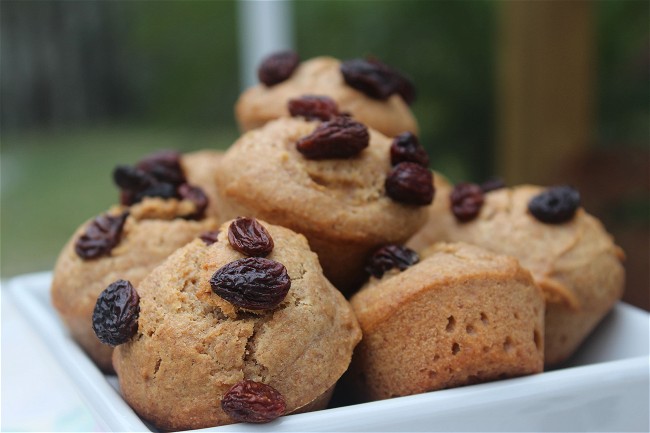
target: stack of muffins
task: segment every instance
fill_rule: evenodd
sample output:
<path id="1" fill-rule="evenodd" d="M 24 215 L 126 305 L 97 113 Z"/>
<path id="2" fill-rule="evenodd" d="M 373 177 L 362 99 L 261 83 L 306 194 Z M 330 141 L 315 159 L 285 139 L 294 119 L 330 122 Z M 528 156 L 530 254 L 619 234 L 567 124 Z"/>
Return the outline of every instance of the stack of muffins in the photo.
<path id="1" fill-rule="evenodd" d="M 597 220 L 580 207 L 578 192 L 569 187 L 504 186 L 498 182 L 452 185 L 440 174 L 429 170 L 429 158 L 417 138 L 418 126 L 408 106 L 415 98 L 415 88 L 404 75 L 375 59 L 342 61 L 323 57 L 301 62 L 293 51 L 268 56 L 259 68 L 260 84 L 243 93 L 236 105 L 236 116 L 243 134 L 224 154 L 208 150 L 186 155 L 165 151 L 146 157 L 133 166 L 118 166 L 112 175 L 120 191 L 120 204 L 81 226 L 63 250 L 53 272 L 52 299 L 70 333 L 103 371 L 117 374 L 123 396 L 138 414 L 160 429 L 177 430 L 208 427 L 238 422 L 268 422 L 282 415 L 326 408 L 337 381 L 346 373 L 349 390 L 363 400 L 383 399 L 540 372 L 567 359 L 621 296 L 624 283 L 623 254 Z"/>

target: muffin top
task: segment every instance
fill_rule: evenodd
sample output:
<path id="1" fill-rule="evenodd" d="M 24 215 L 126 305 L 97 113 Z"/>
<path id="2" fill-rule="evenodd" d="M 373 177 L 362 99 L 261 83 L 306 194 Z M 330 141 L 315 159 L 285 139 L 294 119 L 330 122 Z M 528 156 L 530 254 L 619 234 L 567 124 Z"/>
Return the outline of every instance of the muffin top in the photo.
<path id="1" fill-rule="evenodd" d="M 456 242 L 460 241 L 474 244 L 498 253 L 510 255 L 517 258 L 523 266 L 531 272 L 536 282 L 544 291 L 547 301 L 562 304 L 571 309 L 599 309 L 622 296 L 624 272 L 621 262 L 624 257 L 623 251 L 615 245 L 612 238 L 605 230 L 600 222 L 579 206 L 567 221 L 556 223 L 543 222 L 531 213 L 529 205 L 533 199 L 548 190 L 540 186 L 524 185 L 519 187 L 498 189 L 484 194 L 484 201 L 475 218 L 465 222 L 459 221 L 451 210 L 451 202 L 430 216 L 438 223 L 439 240 Z"/>
<path id="2" fill-rule="evenodd" d="M 409 169 L 426 179 L 416 176 L 408 181 L 424 192 L 430 202 L 434 193 L 429 169 L 410 163 L 402 163 L 392 168 L 390 151 L 392 140 L 368 127 L 367 146 L 350 157 L 332 159 L 311 159 L 299 151 L 297 145 L 300 140 L 327 127 L 325 123 L 297 118 L 282 118 L 270 122 L 262 128 L 245 133 L 224 156 L 217 185 L 226 202 L 239 202 L 244 208 L 255 209 L 260 218 L 281 223 L 301 233 L 326 233 L 334 238 L 338 236 L 352 241 L 372 238 L 382 242 L 390 242 L 395 239 L 405 239 L 427 220 L 427 207 L 398 201 L 401 197 L 389 196 L 386 186 L 387 179 L 396 168 L 405 164 L 411 164 Z"/>
<path id="3" fill-rule="evenodd" d="M 222 225 L 217 240 L 210 244 L 198 239 L 174 253 L 136 287 L 140 309 L 137 332 L 130 341 L 116 347 L 113 360 L 125 398 L 144 417 L 162 429 L 185 429 L 227 424 L 235 422 L 222 408 L 222 400 L 231 387 L 245 380 L 268 384 L 283 396 L 288 414 L 314 401 L 334 384 L 347 368 L 354 348 L 362 336 L 348 302 L 324 277 L 316 255 L 310 250 L 305 238 L 287 229 L 258 221 L 272 240 L 272 249 L 264 259 L 252 258 L 233 247 L 231 221 Z M 291 284 L 284 298 L 275 299 L 274 304 L 252 307 L 251 298 L 243 303 L 232 299 L 214 287 L 223 287 L 216 275 L 239 265 L 242 260 L 267 260 L 284 267 Z"/>
<path id="4" fill-rule="evenodd" d="M 181 155 L 180 164 L 186 176 L 188 183 L 199 187 L 203 190 L 208 199 L 208 204 L 205 212 L 207 216 L 213 217 L 218 215 L 216 194 L 216 187 L 215 178 L 218 174 L 219 162 L 224 153 L 216 150 L 201 150 Z"/>
<path id="5" fill-rule="evenodd" d="M 331 97 L 338 105 L 340 110 L 351 114 L 360 121 L 390 137 L 408 131 L 418 133 L 417 123 L 403 97 L 396 93 L 381 99 L 369 96 L 365 93 L 347 84 L 341 71 L 341 61 L 330 57 L 319 57 L 300 63 L 286 80 L 270 86 L 262 83 L 248 89 L 240 97 L 235 108 L 236 116 L 242 131 L 259 127 L 273 119 L 289 116 L 287 105 L 288 100 L 306 95 L 321 95 Z"/>

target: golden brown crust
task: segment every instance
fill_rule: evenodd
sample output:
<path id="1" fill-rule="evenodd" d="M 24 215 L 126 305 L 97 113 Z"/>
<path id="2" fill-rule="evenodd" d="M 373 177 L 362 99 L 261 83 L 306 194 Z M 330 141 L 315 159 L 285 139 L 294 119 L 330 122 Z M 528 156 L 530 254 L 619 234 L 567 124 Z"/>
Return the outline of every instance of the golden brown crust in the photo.
<path id="1" fill-rule="evenodd" d="M 319 57 L 303 62 L 288 80 L 271 87 L 259 84 L 246 90 L 240 97 L 234 110 L 241 130 L 246 131 L 260 127 L 272 120 L 289 116 L 287 105 L 288 100 L 306 95 L 329 96 L 337 102 L 340 112 L 350 112 L 355 119 L 391 137 L 407 131 L 417 134 L 418 130 L 417 123 L 408 107 L 398 95 L 394 95 L 385 101 L 374 99 L 369 97 L 346 84 L 340 72 L 340 61 L 329 57 Z"/>
<path id="2" fill-rule="evenodd" d="M 145 219 L 140 220 L 131 214 L 126 221 L 120 242 L 112 251 L 110 255 L 90 260 L 83 260 L 74 252 L 74 245 L 79 236 L 84 233 L 90 221 L 83 224 L 74 234 L 65 246 L 60 254 L 54 269 L 51 291 L 53 304 L 69 329 L 73 337 L 100 367 L 104 371 L 112 371 L 111 358 L 112 348 L 99 342 L 92 330 L 92 313 L 98 296 L 109 284 L 119 279 L 124 279 L 136 284 L 171 253 L 204 232 L 215 229 L 217 225 L 216 220 L 191 221 L 180 219 L 167 220 Z M 160 199 L 148 199 L 137 208 L 140 209 L 151 208 Z M 108 213 L 119 214 L 124 208 L 114 207 Z M 162 215 L 163 211 L 159 209 L 155 213 Z M 136 209 L 135 215 L 142 215 Z"/>
<path id="3" fill-rule="evenodd" d="M 553 365 L 569 357 L 598 322 L 622 295 L 625 276 L 621 261 L 622 251 L 614 243 L 599 221 L 580 208 L 572 220 L 562 224 L 544 224 L 535 219 L 527 210 L 529 200 L 544 190 L 541 186 L 522 185 L 511 189 L 506 188 L 490 192 L 485 197 L 485 202 L 478 217 L 474 220 L 466 223 L 457 222 L 450 210 L 447 198 L 447 206 L 431 207 L 430 219 L 437 221 L 435 232 L 417 236 L 431 241 L 460 241 L 474 244 L 501 254 L 506 254 L 517 258 L 523 266 L 529 270 L 537 283 L 544 291 L 547 302 L 547 312 L 546 353 L 546 365 Z M 562 315 L 574 315 L 575 319 L 568 329 L 562 330 L 561 325 L 570 323 L 570 319 Z M 422 245 L 422 240 L 412 239 L 410 245 Z"/>
<path id="4" fill-rule="evenodd" d="M 275 246 L 268 258 L 284 264 L 291 279 L 291 287 L 284 301 L 274 310 L 253 313 L 239 309 L 213 293 L 208 281 L 214 272 L 226 264 L 244 256 L 231 247 L 227 239 L 228 223 L 223 225 L 217 242 L 209 246 L 197 240 L 174 253 L 136 287 L 141 300 L 138 333 L 132 341 L 116 348 L 113 359 L 124 397 L 139 414 L 162 429 L 189 429 L 228 424 L 233 421 L 221 410 L 220 402 L 225 392 L 234 384 L 244 379 L 264 382 L 278 390 L 285 398 L 288 412 L 300 409 L 326 394 L 347 368 L 354 348 L 361 336 L 356 320 L 348 303 L 323 276 L 316 255 L 310 251 L 305 238 L 286 229 L 262 222 L 272 236 Z M 313 404 L 323 406 L 321 399 Z"/>
<path id="5" fill-rule="evenodd" d="M 494 254 L 473 246 L 461 244 L 440 244 L 435 247 L 428 258 L 400 273 L 392 273 L 379 280 L 373 278 L 351 301 L 365 337 L 355 353 L 353 364 L 353 374 L 369 399 L 381 399 L 508 377 L 541 372 L 543 367 L 543 295 L 533 282 L 529 272 L 520 267 L 514 258 Z"/>
<path id="6" fill-rule="evenodd" d="M 238 140 L 225 155 L 217 182 L 219 199 L 218 206 L 222 220 L 242 215 L 256 216 L 275 224 L 283 225 L 305 235 L 318 255 L 328 278 L 340 289 L 358 284 L 364 260 L 371 250 L 383 244 L 403 242 L 426 222 L 427 208 L 399 204 L 385 195 L 384 184 L 386 176 L 391 169 L 389 151 L 391 140 L 370 128 L 370 145 L 356 157 L 348 159 L 309 160 L 297 151 L 295 144 L 298 139 L 311 133 L 319 123 L 285 117 L 269 123 L 264 127 L 247 133 Z"/>

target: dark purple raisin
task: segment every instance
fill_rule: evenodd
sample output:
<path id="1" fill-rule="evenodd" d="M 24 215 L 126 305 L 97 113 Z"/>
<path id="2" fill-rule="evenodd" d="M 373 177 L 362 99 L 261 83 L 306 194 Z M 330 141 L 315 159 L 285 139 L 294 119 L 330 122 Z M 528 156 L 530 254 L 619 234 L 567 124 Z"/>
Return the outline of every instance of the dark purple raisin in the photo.
<path id="1" fill-rule="evenodd" d="M 227 301 L 238 307 L 253 310 L 272 309 L 281 303 L 290 289 L 291 283 L 285 266 L 278 262 L 264 258 L 252 257 L 237 260 L 226 265 L 216 271 L 210 280 L 211 287 L 214 292 Z"/>
<path id="2" fill-rule="evenodd" d="M 397 268 L 402 271 L 419 262 L 419 257 L 416 252 L 404 246 L 392 244 L 381 247 L 370 258 L 365 269 L 367 273 L 377 278 L 381 278 L 389 269 Z"/>
<path id="3" fill-rule="evenodd" d="M 113 172 L 113 179 L 116 185 L 122 190 L 139 191 L 147 188 L 157 183 L 156 179 L 146 172 L 138 168 L 126 165 L 118 165 Z"/>
<path id="4" fill-rule="evenodd" d="M 360 59 L 347 60 L 341 64 L 341 72 L 346 83 L 350 86 L 375 99 L 385 100 L 395 93 L 399 94 L 408 105 L 415 100 L 415 88 L 409 80 L 397 71 L 385 64 L 375 59 L 368 60 Z"/>
<path id="5" fill-rule="evenodd" d="M 385 184 L 386 194 L 395 201 L 406 204 L 412 205 L 425 206 L 431 204 L 434 198 L 435 190 L 433 183 L 433 177 L 430 170 L 418 164 L 411 162 L 401 162 L 394 167 L 389 173 L 386 179 Z"/>
<path id="6" fill-rule="evenodd" d="M 262 226 L 255 218 L 239 217 L 230 224 L 228 231 L 228 236 L 229 242 L 234 249 L 249 256 L 260 257 L 265 257 L 273 250 L 274 244 L 273 240 L 271 236 L 264 226 Z"/>
<path id="7" fill-rule="evenodd" d="M 542 222 L 552 224 L 560 224 L 571 220 L 574 216 L 576 211 L 580 205 L 580 195 L 577 190 L 569 186 L 557 186 L 548 189 L 531 199 L 528 205 L 529 212 L 537 219 Z"/>
<path id="8" fill-rule="evenodd" d="M 401 162 L 412 162 L 428 168 L 429 163 L 429 158 L 424 148 L 420 144 L 417 136 L 410 132 L 404 132 L 394 138 L 390 149 L 391 159 L 391 163 L 393 166 L 398 164 Z"/>
<path id="9" fill-rule="evenodd" d="M 122 280 L 118 280 L 109 285 L 99 296 L 96 302 L 92 317 L 92 326 L 95 333 L 101 342 L 112 346 L 116 346 L 127 342 L 137 333 L 139 312 L 139 297 L 136 291 L 129 281 Z"/>
<path id="10" fill-rule="evenodd" d="M 141 202 L 145 197 L 156 197 L 164 199 L 178 198 L 177 190 L 175 186 L 171 184 L 167 183 L 155 183 L 155 184 L 145 189 L 139 191 L 134 194 L 133 198 L 135 203 Z"/>
<path id="11" fill-rule="evenodd" d="M 211 245 L 217 242 L 218 240 L 218 236 L 220 232 L 219 230 L 215 230 L 213 231 L 209 231 L 201 234 L 199 237 L 206 245 Z"/>
<path id="12" fill-rule="evenodd" d="M 187 184 L 183 184 L 178 187 L 178 195 L 183 200 L 188 200 L 194 203 L 197 210 L 186 218 L 198 220 L 204 218 L 209 200 L 202 188 Z"/>
<path id="13" fill-rule="evenodd" d="M 85 233 L 80 236 L 75 243 L 75 253 L 84 260 L 93 259 L 110 254 L 111 250 L 119 243 L 121 235 L 126 219 L 130 213 L 124 211 L 122 214 L 114 216 L 108 214 L 100 215 L 91 222 L 86 229 Z"/>
<path id="14" fill-rule="evenodd" d="M 494 177 L 487 180 L 480 185 L 481 188 L 484 194 L 495 190 L 501 189 L 506 187 L 506 185 L 503 179 Z"/>
<path id="15" fill-rule="evenodd" d="M 236 422 L 261 423 L 269 422 L 283 415 L 286 410 L 286 404 L 282 395 L 274 388 L 269 385 L 263 383 L 250 380 L 245 380 L 234 385 L 224 396 L 221 403 L 222 410 Z"/>
<path id="16" fill-rule="evenodd" d="M 161 183 L 169 183 L 176 186 L 180 185 L 186 181 L 184 173 L 180 163 L 181 156 L 178 152 L 171 150 L 163 150 L 147 156 L 141 159 L 135 167 L 148 173 Z"/>
<path id="17" fill-rule="evenodd" d="M 288 103 L 288 109 L 292 117 L 297 117 L 302 116 L 309 120 L 319 120 L 326 121 L 339 115 L 338 106 L 334 100 L 326 96 L 305 95 L 299 98 L 290 99 Z"/>
<path id="18" fill-rule="evenodd" d="M 281 51 L 273 54 L 265 58 L 260 65 L 258 69 L 258 77 L 260 81 L 267 86 L 272 86 L 287 80 L 293 73 L 300 63 L 299 55 L 293 51 Z"/>
<path id="19" fill-rule="evenodd" d="M 311 134 L 300 139 L 296 145 L 298 151 L 304 156 L 309 159 L 342 159 L 354 157 L 369 145 L 369 134 L 366 126 L 347 117 L 343 116 L 339 116 L 327 122 L 320 124 Z"/>
<path id="20" fill-rule="evenodd" d="M 472 183 L 460 183 L 455 186 L 450 195 L 451 207 L 453 213 L 458 221 L 463 222 L 467 222 L 472 220 L 478 216 L 484 202 L 484 195 L 480 186 Z"/>

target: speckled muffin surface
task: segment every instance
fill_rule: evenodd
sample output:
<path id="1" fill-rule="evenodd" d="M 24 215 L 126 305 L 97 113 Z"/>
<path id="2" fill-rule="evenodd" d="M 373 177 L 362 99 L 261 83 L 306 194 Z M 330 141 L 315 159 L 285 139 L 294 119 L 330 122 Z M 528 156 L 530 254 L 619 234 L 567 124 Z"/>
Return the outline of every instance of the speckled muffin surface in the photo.
<path id="1" fill-rule="evenodd" d="M 192 213 L 195 209 L 194 204 L 184 201 L 148 198 L 130 208 L 130 214 L 126 219 L 117 244 L 107 255 L 91 259 L 82 259 L 75 251 L 75 243 L 86 232 L 92 221 L 84 223 L 75 233 L 65 246 L 60 254 L 54 269 L 51 290 L 52 302 L 70 331 L 73 337 L 99 366 L 104 371 L 112 371 L 111 358 L 113 348 L 100 342 L 94 334 L 92 328 L 92 313 L 99 294 L 110 284 L 119 279 L 127 279 L 136 284 L 169 255 L 204 232 L 216 229 L 217 225 L 215 220 L 210 218 L 198 221 L 175 218 L 180 214 Z M 115 207 L 108 211 L 109 215 L 116 216 L 124 212 L 127 207 Z"/>
<path id="2" fill-rule="evenodd" d="M 288 100 L 306 95 L 328 96 L 337 102 L 340 111 L 351 113 L 358 120 L 390 137 L 409 131 L 417 134 L 418 130 L 417 123 L 408 106 L 398 95 L 392 95 L 386 100 L 373 99 L 346 84 L 340 71 L 341 61 L 330 57 L 317 57 L 300 64 L 288 80 L 270 87 L 260 84 L 250 88 L 241 95 L 235 107 L 236 116 L 241 130 L 245 131 L 260 127 L 271 120 L 289 116 L 287 105 Z"/>
<path id="3" fill-rule="evenodd" d="M 138 413 L 161 429 L 178 430 L 229 424 L 235 422 L 222 410 L 221 403 L 225 393 L 234 385 L 246 379 L 272 386 L 286 400 L 286 414 L 303 408 L 327 393 L 348 367 L 353 349 L 362 336 L 348 302 L 324 277 L 315 254 L 311 252 L 304 237 L 289 230 L 260 221 L 273 239 L 274 249 L 266 258 L 284 264 L 292 284 L 284 300 L 275 308 L 252 311 L 238 307 L 214 293 L 209 282 L 215 271 L 245 256 L 230 245 L 228 238 L 229 223 L 223 224 L 217 241 L 209 246 L 198 239 L 177 251 L 135 287 L 141 299 L 137 333 L 132 340 L 115 348 L 114 363 L 125 399 Z"/>
<path id="4" fill-rule="evenodd" d="M 429 250 L 427 257 L 402 272 L 391 271 L 379 279 L 373 278 L 350 300 L 364 334 L 353 361 L 352 376 L 367 399 L 383 399 L 539 372 L 543 370 L 544 301 L 542 292 L 533 282 L 529 272 L 520 267 L 515 258 L 498 255 L 470 245 L 442 243 Z"/>
<path id="5" fill-rule="evenodd" d="M 180 163 L 187 178 L 188 183 L 202 188 L 208 198 L 208 205 L 205 212 L 208 217 L 216 217 L 218 213 L 216 202 L 216 187 L 215 178 L 218 174 L 219 162 L 224 152 L 213 150 L 201 150 L 184 154 L 181 156 Z"/>
<path id="6" fill-rule="evenodd" d="M 544 191 L 542 187 L 525 185 L 520 187 L 499 189 L 486 194 L 484 203 L 477 218 L 467 223 L 457 222 L 449 207 L 436 209 L 430 216 L 438 221 L 437 235 L 429 236 L 429 240 L 456 241 L 471 243 L 496 252 L 516 257 L 524 267 L 531 271 L 536 283 L 544 290 L 547 303 L 546 318 L 545 358 L 548 365 L 556 364 L 566 359 L 573 353 L 588 334 L 623 294 L 625 275 L 621 262 L 624 256 L 600 222 L 580 207 L 571 220 L 560 224 L 548 224 L 540 222 L 528 212 L 528 204 L 532 198 Z M 418 242 L 415 238 L 411 243 Z"/>
<path id="7" fill-rule="evenodd" d="M 428 215 L 426 206 L 405 205 L 388 197 L 384 185 L 391 166 L 389 151 L 392 140 L 369 128 L 370 144 L 357 156 L 346 159 L 309 160 L 296 150 L 296 143 L 300 138 L 311 134 L 320 123 L 296 118 L 283 118 L 268 123 L 265 127 L 246 133 L 229 150 L 222 159 L 222 167 L 217 182 L 219 198 L 218 206 L 223 220 L 241 215 L 251 215 L 292 229 L 306 236 L 312 249 L 318 254 L 327 277 L 340 289 L 358 284 L 362 275 L 362 268 L 369 251 L 383 244 L 404 242 L 424 224 Z"/>

